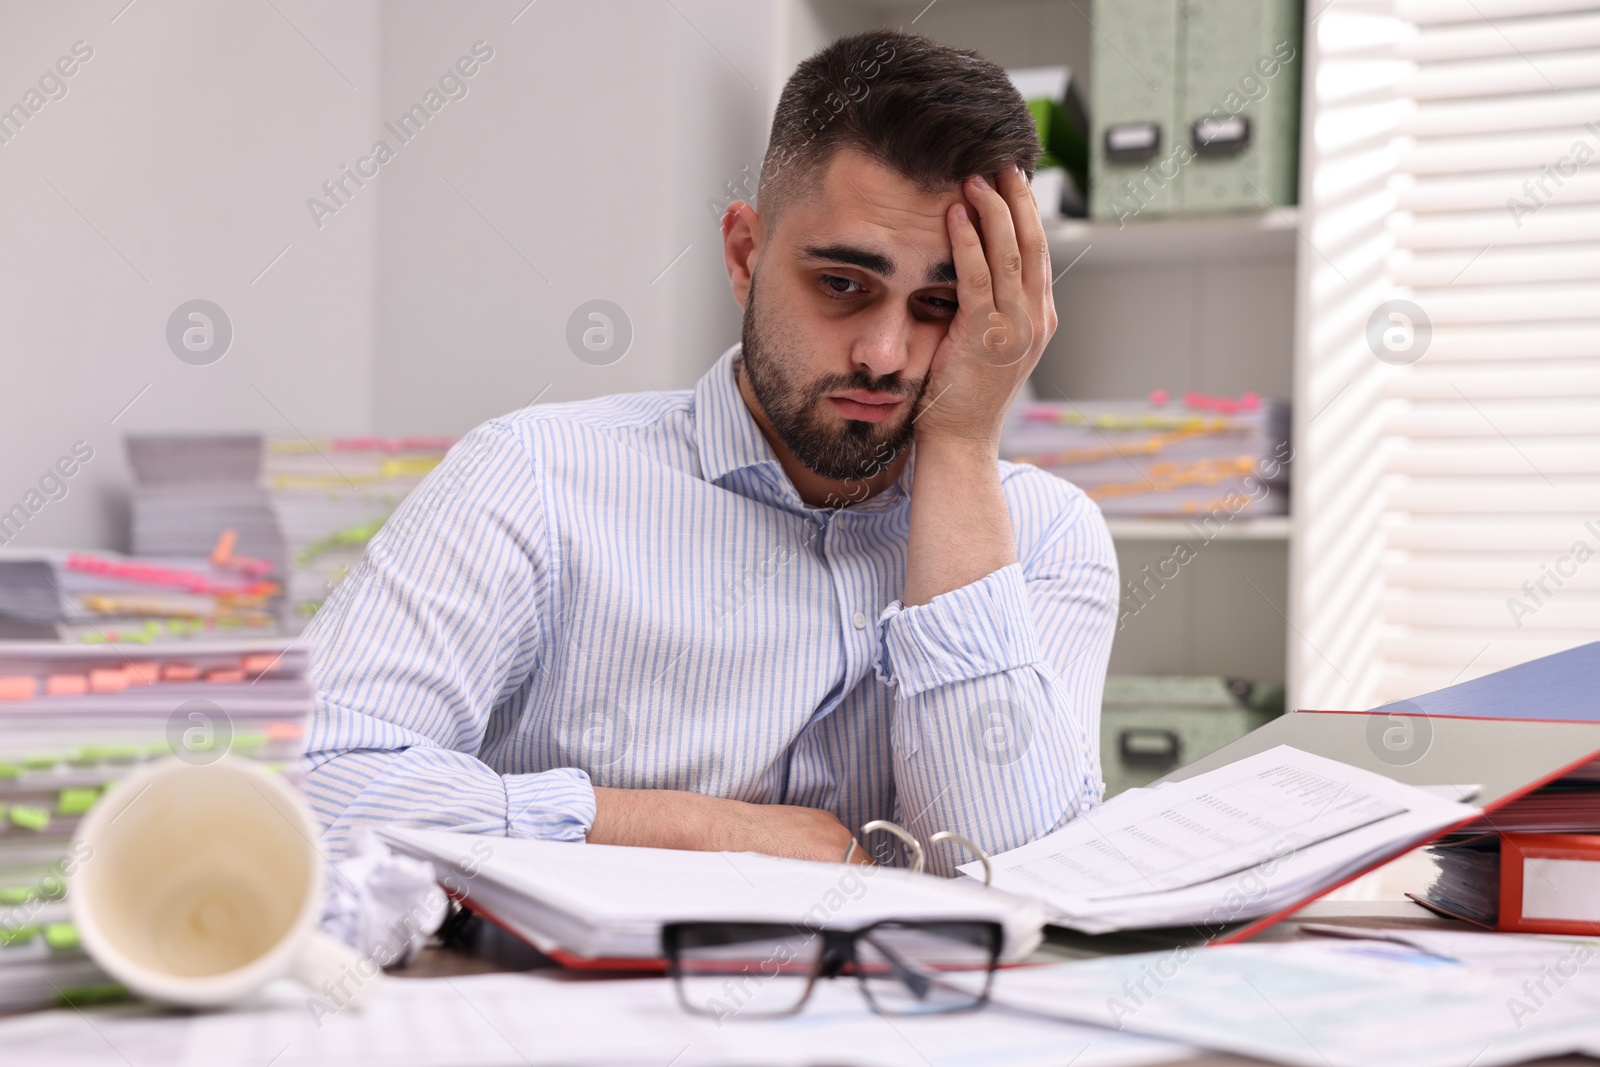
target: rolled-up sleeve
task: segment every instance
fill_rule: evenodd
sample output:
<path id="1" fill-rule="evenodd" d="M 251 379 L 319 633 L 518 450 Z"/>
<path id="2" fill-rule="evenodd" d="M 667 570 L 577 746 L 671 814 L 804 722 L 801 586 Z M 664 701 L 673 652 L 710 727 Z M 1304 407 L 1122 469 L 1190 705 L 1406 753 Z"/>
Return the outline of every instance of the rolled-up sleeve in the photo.
<path id="1" fill-rule="evenodd" d="M 1117 557 L 1099 508 L 1080 491 L 1041 472 L 1028 472 L 1006 485 L 1019 541 L 1019 561 L 919 606 L 890 605 L 879 618 L 878 677 L 896 693 L 892 738 L 899 820 L 922 841 L 941 829 L 963 834 L 992 855 L 1043 836 L 1099 803 L 1103 788 L 1099 751 L 1100 704 L 1118 609 Z M 928 869 L 947 875 L 973 856 L 948 841 L 930 850 Z"/>
<path id="2" fill-rule="evenodd" d="M 356 828 L 376 823 L 399 823 L 499 835 L 582 840 L 593 821 L 595 798 L 588 776 L 577 768 L 558 768 L 531 774 L 502 775 L 478 758 L 493 712 L 524 684 L 540 652 L 553 565 L 537 465 L 527 446 L 509 430 L 491 420 L 460 441 L 375 536 L 359 566 L 336 588 L 305 634 L 315 647 L 314 676 L 317 692 L 302 786 L 324 828 L 329 852 L 344 853 Z"/>

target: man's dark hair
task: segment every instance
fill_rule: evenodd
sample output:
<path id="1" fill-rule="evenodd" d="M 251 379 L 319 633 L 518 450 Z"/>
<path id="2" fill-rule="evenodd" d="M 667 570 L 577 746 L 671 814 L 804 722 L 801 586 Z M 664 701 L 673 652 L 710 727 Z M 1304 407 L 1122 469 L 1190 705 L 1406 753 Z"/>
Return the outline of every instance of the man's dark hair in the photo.
<path id="1" fill-rule="evenodd" d="M 989 176 L 1014 163 L 1030 176 L 1041 151 L 1035 126 L 1025 102 L 1002 69 L 971 51 L 944 46 L 921 36 L 888 30 L 876 30 L 838 39 L 800 64 L 785 86 L 776 109 L 758 191 L 760 209 L 774 219 L 780 204 L 815 181 L 838 148 L 856 149 L 931 193 L 949 187 L 976 173 Z"/>

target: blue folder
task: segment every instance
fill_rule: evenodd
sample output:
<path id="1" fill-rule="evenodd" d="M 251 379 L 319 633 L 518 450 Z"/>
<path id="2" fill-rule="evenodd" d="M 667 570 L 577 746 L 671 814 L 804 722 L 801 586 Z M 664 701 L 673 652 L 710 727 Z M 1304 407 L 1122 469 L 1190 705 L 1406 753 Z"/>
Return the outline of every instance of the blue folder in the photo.
<path id="1" fill-rule="evenodd" d="M 1553 721 L 1600 721 L 1600 642 L 1593 642 L 1410 699 L 1372 709 L 1375 714 L 1420 714 L 1432 717 L 1480 718 Z"/>

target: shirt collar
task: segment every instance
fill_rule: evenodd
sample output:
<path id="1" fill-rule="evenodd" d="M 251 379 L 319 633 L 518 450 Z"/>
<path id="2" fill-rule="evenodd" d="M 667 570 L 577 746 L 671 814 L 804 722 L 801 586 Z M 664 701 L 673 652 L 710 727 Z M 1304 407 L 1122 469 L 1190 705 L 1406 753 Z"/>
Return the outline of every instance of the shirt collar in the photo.
<path id="1" fill-rule="evenodd" d="M 734 368 L 741 352 L 741 345 L 735 344 L 724 353 L 698 383 L 694 392 L 696 442 L 702 471 L 707 482 L 718 483 L 730 473 L 770 463 L 782 477 L 781 465 L 755 421 L 738 388 Z"/>
<path id="2" fill-rule="evenodd" d="M 770 477 L 784 488 L 796 506 L 805 508 L 744 400 L 736 379 L 735 368 L 743 347 L 736 343 L 724 353 L 698 383 L 694 391 L 695 431 L 701 469 L 706 481 L 719 485 L 730 474 L 747 469 L 765 468 Z M 896 482 L 872 498 L 850 507 L 853 511 L 874 511 L 890 507 L 909 499 L 915 456 L 914 445 L 906 465 Z"/>

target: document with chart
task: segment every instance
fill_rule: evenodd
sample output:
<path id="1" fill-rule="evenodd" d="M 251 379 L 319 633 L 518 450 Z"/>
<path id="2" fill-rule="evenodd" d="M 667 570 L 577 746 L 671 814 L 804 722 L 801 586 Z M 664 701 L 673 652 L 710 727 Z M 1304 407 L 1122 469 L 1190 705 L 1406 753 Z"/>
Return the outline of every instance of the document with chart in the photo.
<path id="1" fill-rule="evenodd" d="M 1478 809 L 1352 766 L 1281 745 L 1191 779 L 1124 794 L 1040 840 L 993 858 L 994 886 L 1045 900 L 1057 923 L 1090 933 L 1192 924 L 1223 925 L 1266 916 L 1382 858 L 1478 814 Z M 964 874 L 982 877 L 980 864 L 961 867 Z"/>

